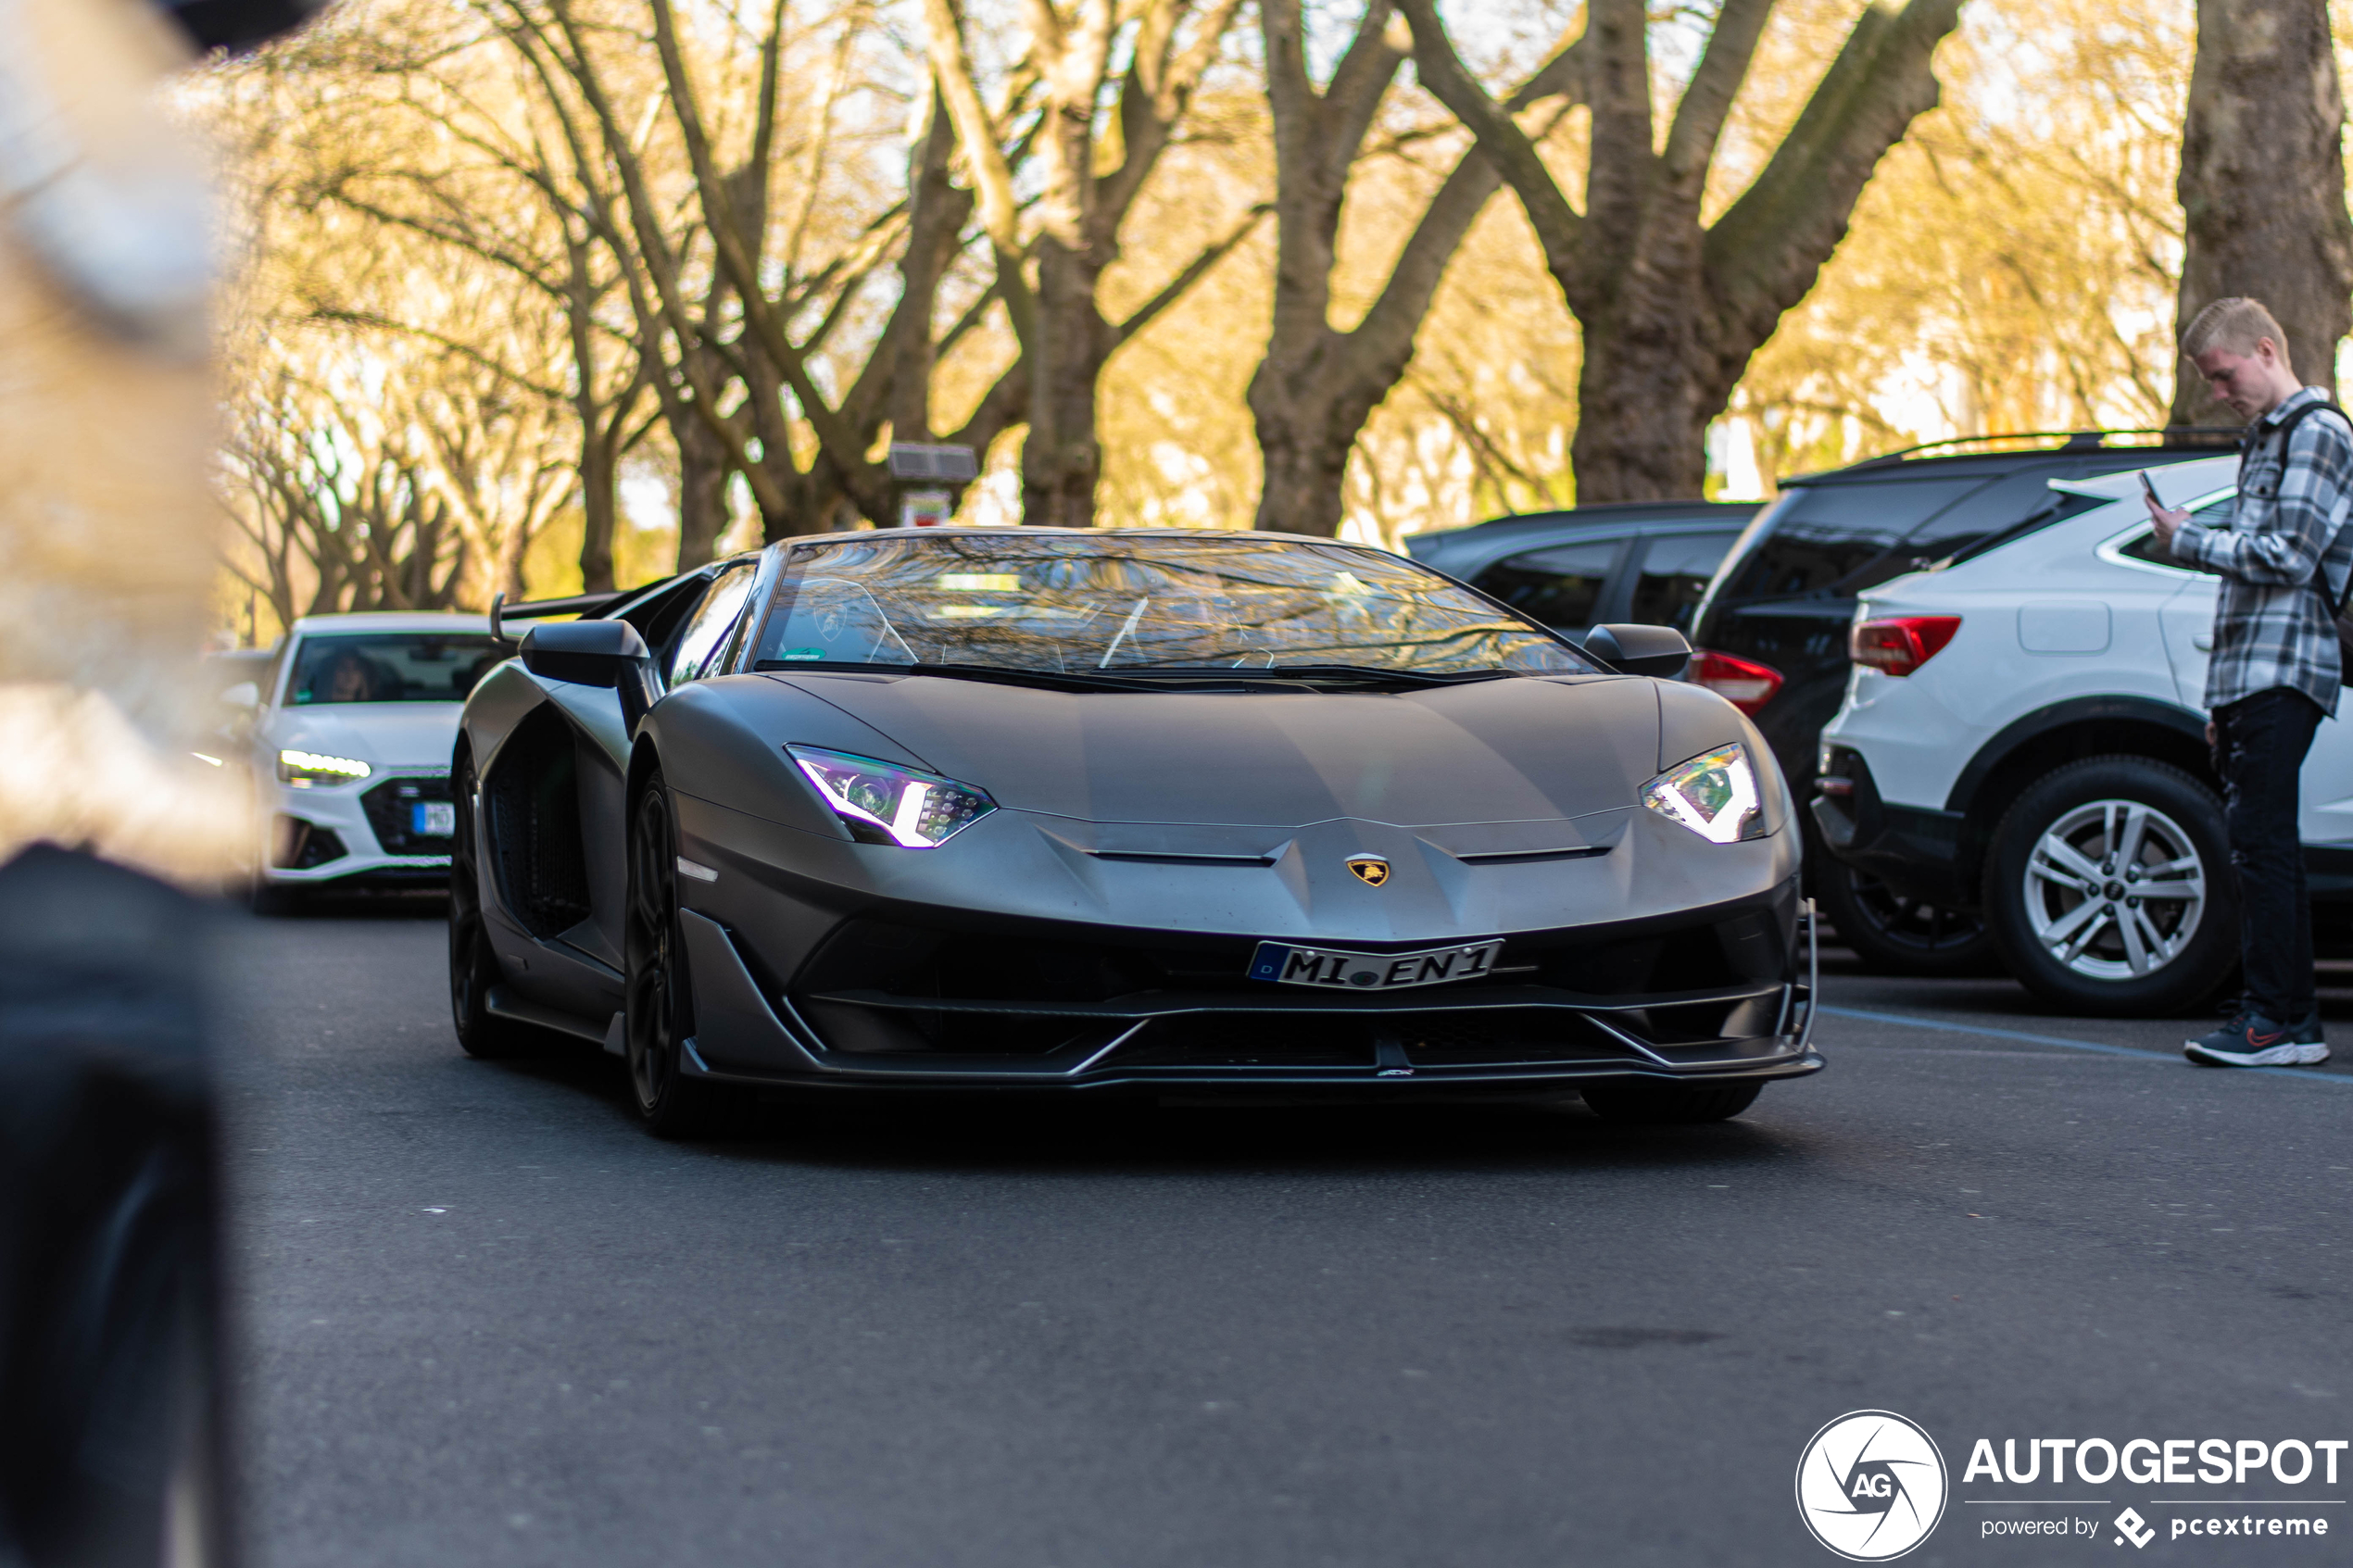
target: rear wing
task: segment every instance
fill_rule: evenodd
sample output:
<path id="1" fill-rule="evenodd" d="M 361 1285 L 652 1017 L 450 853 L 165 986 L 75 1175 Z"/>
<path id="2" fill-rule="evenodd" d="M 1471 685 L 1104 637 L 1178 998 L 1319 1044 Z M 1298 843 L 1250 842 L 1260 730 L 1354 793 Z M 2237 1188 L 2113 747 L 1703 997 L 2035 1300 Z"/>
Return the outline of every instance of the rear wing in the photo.
<path id="1" fill-rule="evenodd" d="M 629 596 L 624 591 L 613 591 L 524 603 L 508 604 L 504 593 L 495 596 L 489 610 L 489 630 L 494 639 L 503 643 L 517 641 L 503 633 L 504 620 L 536 620 L 565 616 L 592 616 Z"/>

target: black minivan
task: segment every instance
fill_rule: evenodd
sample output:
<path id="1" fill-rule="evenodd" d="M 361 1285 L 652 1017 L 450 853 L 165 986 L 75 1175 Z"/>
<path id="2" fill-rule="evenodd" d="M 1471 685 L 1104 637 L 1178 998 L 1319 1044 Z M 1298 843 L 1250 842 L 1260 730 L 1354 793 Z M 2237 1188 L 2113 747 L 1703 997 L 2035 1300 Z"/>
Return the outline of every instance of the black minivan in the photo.
<path id="1" fill-rule="evenodd" d="M 1749 523 L 1706 587 L 1693 621 L 1691 679 L 1717 690 L 1750 714 L 1772 747 L 1801 803 L 1813 794 L 1820 733 L 1843 701 L 1850 667 L 1848 636 L 1859 592 L 1910 571 L 1921 570 L 2073 514 L 2098 502 L 2053 490 L 2050 483 L 2211 456 L 2236 445 L 2237 431 L 2179 428 L 2158 432 L 2089 432 L 1958 438 L 1907 449 L 1834 470 L 1783 479 L 1779 497 Z M 1975 917 L 1904 897 L 1821 852 L 1807 812 L 1802 812 L 1813 893 L 1847 944 L 1874 968 L 1917 973 L 1969 973 L 1994 965 L 1993 944 Z"/>

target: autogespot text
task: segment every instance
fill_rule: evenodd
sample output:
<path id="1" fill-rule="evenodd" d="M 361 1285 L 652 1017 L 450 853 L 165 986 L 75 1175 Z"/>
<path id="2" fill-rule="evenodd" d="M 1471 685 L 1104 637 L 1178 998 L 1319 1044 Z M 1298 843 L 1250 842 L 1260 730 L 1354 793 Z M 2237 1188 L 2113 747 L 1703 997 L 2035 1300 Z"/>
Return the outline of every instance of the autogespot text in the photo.
<path id="1" fill-rule="evenodd" d="M 2020 1439 L 2004 1439 L 2001 1460 L 1997 1465 L 1992 1438 L 1977 1438 L 1962 1479 L 1965 1486 L 1979 1479 L 2023 1486 L 2044 1480 L 2044 1456 L 2049 1455 L 2048 1483 L 2066 1481 L 2071 1461 L 2074 1479 L 2096 1486 L 2119 1478 L 2139 1486 L 2244 1485 L 2263 1475 L 2284 1486 L 2299 1486 L 2312 1479 L 2318 1466 L 2322 1485 L 2337 1484 L 2340 1457 L 2353 1440 L 2167 1439 L 2133 1438 L 2120 1444 L 2102 1438 L 2026 1438 L 2021 1458 Z"/>

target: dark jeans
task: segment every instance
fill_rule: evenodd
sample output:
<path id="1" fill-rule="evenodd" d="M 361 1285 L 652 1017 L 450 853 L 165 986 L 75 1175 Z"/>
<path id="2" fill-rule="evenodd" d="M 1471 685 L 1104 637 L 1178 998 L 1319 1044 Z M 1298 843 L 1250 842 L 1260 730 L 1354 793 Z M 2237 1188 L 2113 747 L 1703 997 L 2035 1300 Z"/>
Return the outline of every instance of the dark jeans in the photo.
<path id="1" fill-rule="evenodd" d="M 2302 692 L 2274 687 L 2215 709 L 2215 767 L 2224 784 L 2225 822 L 2241 913 L 2241 941 L 2246 1008 L 2276 1022 L 2293 1023 L 2314 1010 L 2316 1003 L 2312 934 L 2298 828 L 2298 773 L 2324 712 Z"/>

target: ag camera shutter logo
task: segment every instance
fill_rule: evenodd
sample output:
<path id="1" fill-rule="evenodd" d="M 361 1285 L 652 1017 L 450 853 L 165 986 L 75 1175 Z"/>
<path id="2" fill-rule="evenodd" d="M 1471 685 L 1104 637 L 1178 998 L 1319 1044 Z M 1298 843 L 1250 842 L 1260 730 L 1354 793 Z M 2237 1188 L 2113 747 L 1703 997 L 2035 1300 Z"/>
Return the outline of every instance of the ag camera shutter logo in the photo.
<path id="1" fill-rule="evenodd" d="M 1796 1497 L 1801 1516 L 1812 1535 L 1831 1552 L 1849 1561 L 1873 1562 L 1900 1558 L 1928 1537 L 1941 1519 L 1948 1499 L 1947 1473 L 1939 1449 L 1924 1429 L 1903 1416 L 1885 1411 L 1858 1411 L 1836 1418 L 1815 1434 L 1803 1451 L 1796 1473 Z"/>

